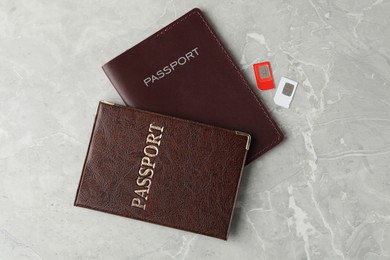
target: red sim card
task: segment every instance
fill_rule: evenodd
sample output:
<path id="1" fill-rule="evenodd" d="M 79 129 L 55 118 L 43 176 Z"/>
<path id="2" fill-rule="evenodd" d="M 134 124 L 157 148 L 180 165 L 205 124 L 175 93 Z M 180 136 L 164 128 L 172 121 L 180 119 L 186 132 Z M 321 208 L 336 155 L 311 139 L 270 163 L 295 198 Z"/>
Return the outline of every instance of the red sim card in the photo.
<path id="1" fill-rule="evenodd" d="M 258 88 L 261 90 L 267 90 L 272 89 L 274 88 L 274 84 L 270 62 L 262 62 L 253 65 L 256 80 Z"/>

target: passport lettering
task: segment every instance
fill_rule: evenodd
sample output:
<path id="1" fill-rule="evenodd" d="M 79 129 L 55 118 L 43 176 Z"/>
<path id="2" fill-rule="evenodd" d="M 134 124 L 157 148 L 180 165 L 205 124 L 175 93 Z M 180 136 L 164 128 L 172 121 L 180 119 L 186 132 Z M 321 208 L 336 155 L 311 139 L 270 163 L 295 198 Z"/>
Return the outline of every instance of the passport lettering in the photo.
<path id="1" fill-rule="evenodd" d="M 182 66 L 192 59 L 196 58 L 199 54 L 198 51 L 198 47 L 196 47 L 184 55 L 173 61 L 172 62 L 156 72 L 156 73 L 152 75 L 147 77 L 143 80 L 145 85 L 145 86 L 149 86 L 155 82 L 163 78 L 167 75 L 174 71 L 175 71 L 175 67 L 179 65 Z"/>
<path id="2" fill-rule="evenodd" d="M 156 164 L 154 158 L 158 155 L 159 151 L 159 147 L 161 142 L 162 135 L 164 128 L 163 126 L 158 126 L 151 123 L 149 126 L 149 133 L 146 139 L 146 145 L 143 150 L 144 155 L 141 160 L 141 164 L 138 172 L 138 176 L 136 181 L 137 187 L 133 192 L 137 195 L 132 200 L 131 206 L 145 210 L 148 197 L 152 180 L 154 173 Z"/>

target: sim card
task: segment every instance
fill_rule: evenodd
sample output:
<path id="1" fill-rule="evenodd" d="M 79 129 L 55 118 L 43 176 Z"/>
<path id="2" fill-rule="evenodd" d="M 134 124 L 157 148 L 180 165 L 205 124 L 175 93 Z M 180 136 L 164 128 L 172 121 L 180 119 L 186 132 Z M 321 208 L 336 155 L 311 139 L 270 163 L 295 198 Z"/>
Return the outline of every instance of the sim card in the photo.
<path id="1" fill-rule="evenodd" d="M 298 82 L 292 80 L 284 77 L 282 77 L 279 84 L 274 98 L 274 102 L 278 105 L 287 108 L 289 108 L 291 102 L 296 90 L 298 83 Z"/>
<path id="2" fill-rule="evenodd" d="M 273 89 L 274 87 L 274 83 L 271 69 L 270 62 L 263 62 L 255 64 L 253 66 L 257 85 L 260 90 L 266 90 Z"/>

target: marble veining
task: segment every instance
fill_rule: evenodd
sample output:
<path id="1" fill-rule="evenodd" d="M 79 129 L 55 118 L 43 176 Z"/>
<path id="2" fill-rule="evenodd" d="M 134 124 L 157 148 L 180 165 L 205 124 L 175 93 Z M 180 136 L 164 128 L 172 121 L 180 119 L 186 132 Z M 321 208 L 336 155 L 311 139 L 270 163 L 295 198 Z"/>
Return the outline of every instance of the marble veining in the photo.
<path id="1" fill-rule="evenodd" d="M 386 0 L 212 1 L 93 1 L 5 0 L 0 3 L 0 259 L 278 259 L 317 260 L 359 259 L 380 260 L 390 259 L 390 49 L 390 1 Z M 103 99 L 118 103 L 122 102 L 101 69 L 101 65 L 156 31 L 194 7 L 201 8 L 251 84 L 287 136 L 284 142 L 245 168 L 228 242 L 186 232 L 74 207 L 73 203 L 86 151 L 98 101 Z M 265 59 L 271 62 L 276 85 L 282 75 L 300 83 L 289 110 L 278 107 L 272 102 L 276 90 L 260 91 L 256 89 L 252 65 Z"/>

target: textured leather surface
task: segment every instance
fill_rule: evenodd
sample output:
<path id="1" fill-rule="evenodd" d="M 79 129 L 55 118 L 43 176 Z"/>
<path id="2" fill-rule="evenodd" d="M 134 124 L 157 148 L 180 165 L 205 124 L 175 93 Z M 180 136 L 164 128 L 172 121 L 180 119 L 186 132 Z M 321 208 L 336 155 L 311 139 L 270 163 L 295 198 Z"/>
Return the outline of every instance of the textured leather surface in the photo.
<path id="1" fill-rule="evenodd" d="M 250 86 L 221 43 L 199 9 L 194 9 L 174 22 L 104 65 L 103 69 L 126 104 L 138 108 L 188 119 L 235 130 L 239 130 L 251 134 L 252 142 L 247 159 L 247 163 L 252 161 L 282 141 L 283 137 L 282 133 Z M 144 79 L 177 59 L 194 48 L 198 48 L 199 55 L 182 66 L 177 66 L 175 71 L 146 87 L 144 83 Z"/>
<path id="2" fill-rule="evenodd" d="M 246 154 L 246 148 L 248 136 L 238 135 L 233 131 L 122 106 L 100 103 L 76 198 L 75 205 L 176 228 L 224 239 L 227 237 Z M 137 197 L 134 192 L 137 188 L 136 183 L 150 122 L 164 127 L 158 154 L 154 159 L 155 169 L 145 209 L 131 207 L 132 198 Z"/>

